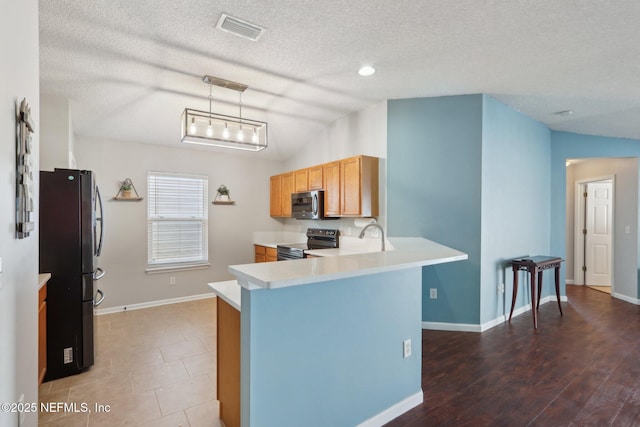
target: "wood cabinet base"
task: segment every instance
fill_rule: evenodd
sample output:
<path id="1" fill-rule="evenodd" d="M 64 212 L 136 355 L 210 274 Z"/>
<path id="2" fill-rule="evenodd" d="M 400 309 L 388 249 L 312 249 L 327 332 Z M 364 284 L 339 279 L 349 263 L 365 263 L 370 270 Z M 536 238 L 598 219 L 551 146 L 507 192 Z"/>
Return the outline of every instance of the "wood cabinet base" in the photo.
<path id="1" fill-rule="evenodd" d="M 217 394 L 220 405 L 220 418 L 226 427 L 240 427 L 240 312 L 221 298 L 217 296 Z"/>

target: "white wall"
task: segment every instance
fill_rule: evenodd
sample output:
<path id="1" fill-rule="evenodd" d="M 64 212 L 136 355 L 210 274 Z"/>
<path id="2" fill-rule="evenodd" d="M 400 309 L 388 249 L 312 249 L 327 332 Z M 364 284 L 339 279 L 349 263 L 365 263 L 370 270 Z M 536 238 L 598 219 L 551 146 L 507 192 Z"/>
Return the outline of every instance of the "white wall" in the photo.
<path id="1" fill-rule="evenodd" d="M 615 198 L 613 223 L 614 227 L 614 252 L 613 267 L 614 293 L 634 300 L 638 298 L 637 285 L 637 265 L 638 195 L 638 158 L 599 158 L 583 160 L 572 164 L 567 168 L 567 220 L 566 233 L 567 237 L 566 266 L 566 274 L 567 280 L 574 281 L 574 234 L 575 196 L 576 182 L 606 177 L 615 174 Z M 627 225 L 632 231 L 631 235 L 624 232 Z"/>
<path id="2" fill-rule="evenodd" d="M 380 214 L 376 220 L 386 229 L 386 169 L 387 147 L 387 100 L 371 105 L 364 109 L 338 119 L 315 137 L 311 137 L 309 142 L 291 158 L 286 163 L 278 173 L 307 167 L 358 155 L 366 155 L 380 158 L 379 183 Z M 328 228 L 340 228 L 342 235 L 358 235 L 360 229 L 354 226 L 354 219 L 347 219 L 320 221 L 299 221 L 287 219 L 282 221 L 286 230 L 304 232 L 307 227 Z"/>
<path id="3" fill-rule="evenodd" d="M 53 95 L 41 94 L 40 99 L 41 118 L 40 123 L 40 170 L 46 170 L 51 171 L 55 168 L 67 168 L 72 167 L 71 158 L 73 151 L 73 134 L 72 125 L 69 108 L 69 101 L 65 98 Z"/>
<path id="4" fill-rule="evenodd" d="M 176 140 L 176 148 L 105 140 L 99 141 L 75 136 L 75 152 L 79 168 L 96 171 L 98 184 L 105 200 L 105 246 L 99 264 L 107 273 L 98 286 L 107 294 L 101 309 L 208 293 L 207 283 L 234 278 L 227 271 L 228 265 L 254 262 L 252 235 L 253 231 L 280 230 L 283 224 L 269 217 L 269 176 L 280 172 L 282 164 L 264 159 L 260 153 L 244 153 L 222 149 L 216 150 L 184 148 Z M 146 175 L 148 170 L 206 174 L 209 178 L 209 197 L 212 202 L 219 185 L 224 184 L 230 189 L 231 198 L 236 201 L 236 205 L 209 205 L 209 256 L 211 267 L 203 270 L 149 274 L 145 272 L 147 258 L 146 187 Z M 138 193 L 146 199 L 140 202 L 126 202 L 113 200 L 119 189 L 119 182 L 128 177 L 132 179 Z M 169 286 L 170 276 L 176 277 L 176 286 Z"/>
<path id="5" fill-rule="evenodd" d="M 19 240 L 15 239 L 16 123 L 16 104 L 24 98 L 29 102 L 36 128 L 32 141 L 34 150 L 32 157 L 34 168 L 38 171 L 39 119 L 39 75 L 38 4 L 37 0 L 2 1 L 0 17 L 0 102 L 0 200 L 0 256 L 2 260 L 2 272 L 0 276 L 0 402 L 17 402 L 22 393 L 26 402 L 38 402 L 37 387 L 37 310 L 38 234 L 36 230 L 29 238 Z M 17 426 L 17 414 L 0 411 L 0 426 Z M 26 414 L 25 426 L 37 426 L 37 414 Z M 38 174 L 34 178 L 36 202 L 38 195 Z"/>

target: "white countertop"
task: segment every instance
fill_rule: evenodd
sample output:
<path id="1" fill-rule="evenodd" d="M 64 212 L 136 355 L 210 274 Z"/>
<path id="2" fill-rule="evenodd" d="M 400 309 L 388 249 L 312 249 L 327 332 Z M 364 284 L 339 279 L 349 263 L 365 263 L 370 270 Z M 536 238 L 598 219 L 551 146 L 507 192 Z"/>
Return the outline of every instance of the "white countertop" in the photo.
<path id="1" fill-rule="evenodd" d="M 239 285 L 237 280 L 229 280 L 231 281 L 214 282 L 207 284 L 214 292 L 217 296 L 221 298 L 233 307 L 239 311 L 241 310 L 241 288 Z"/>
<path id="2" fill-rule="evenodd" d="M 454 249 L 423 238 L 388 238 L 394 249 L 389 251 L 381 252 L 370 252 L 345 255 L 346 250 L 320 250 L 324 251 L 337 251 L 336 255 L 344 256 L 327 256 L 319 258 L 310 258 L 298 260 L 249 264 L 228 266 L 228 270 L 238 278 L 238 284 L 248 289 L 272 289 L 378 273 L 463 260 L 468 258 L 467 254 Z"/>

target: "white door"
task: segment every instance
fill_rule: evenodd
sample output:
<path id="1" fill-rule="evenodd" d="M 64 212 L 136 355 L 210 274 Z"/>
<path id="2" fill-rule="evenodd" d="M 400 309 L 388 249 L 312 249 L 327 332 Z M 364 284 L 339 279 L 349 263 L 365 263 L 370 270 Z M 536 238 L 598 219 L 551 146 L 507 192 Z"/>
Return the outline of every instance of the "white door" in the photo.
<path id="1" fill-rule="evenodd" d="M 611 286 L 611 253 L 612 231 L 612 210 L 613 198 L 611 181 L 587 183 L 585 253 L 586 268 L 585 277 L 585 284 L 595 286 Z"/>

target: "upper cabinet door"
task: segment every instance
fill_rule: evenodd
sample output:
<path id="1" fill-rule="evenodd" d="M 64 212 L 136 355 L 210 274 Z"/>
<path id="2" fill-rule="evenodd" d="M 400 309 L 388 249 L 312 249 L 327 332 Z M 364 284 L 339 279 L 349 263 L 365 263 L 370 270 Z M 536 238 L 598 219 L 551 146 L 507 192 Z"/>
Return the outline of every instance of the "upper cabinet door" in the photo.
<path id="1" fill-rule="evenodd" d="M 308 181 L 308 169 L 302 169 L 294 172 L 295 176 L 295 192 L 305 192 L 309 190 Z"/>
<path id="2" fill-rule="evenodd" d="M 319 165 L 308 168 L 308 184 L 309 190 L 319 190 L 323 189 L 323 165 Z"/>
<path id="3" fill-rule="evenodd" d="M 340 161 L 341 182 L 341 215 L 357 216 L 361 214 L 361 197 L 362 193 L 361 176 L 361 157 L 355 157 Z"/>
<path id="4" fill-rule="evenodd" d="M 295 177 L 293 172 L 282 175 L 282 194 L 281 198 L 282 202 L 282 217 L 292 217 L 291 194 L 294 193 L 294 184 Z"/>
<path id="5" fill-rule="evenodd" d="M 270 181 L 270 216 L 275 217 L 282 216 L 282 175 L 277 175 L 275 176 L 271 176 Z"/>
<path id="6" fill-rule="evenodd" d="M 377 157 L 363 156 L 351 157 L 340 161 L 341 205 L 341 216 L 356 216 L 367 217 L 378 216 L 379 195 L 379 185 L 378 181 L 379 177 L 379 161 Z"/>
<path id="7" fill-rule="evenodd" d="M 340 161 L 323 164 L 323 180 L 324 182 L 323 187 L 325 192 L 324 195 L 324 204 L 325 216 L 340 216 Z"/>

